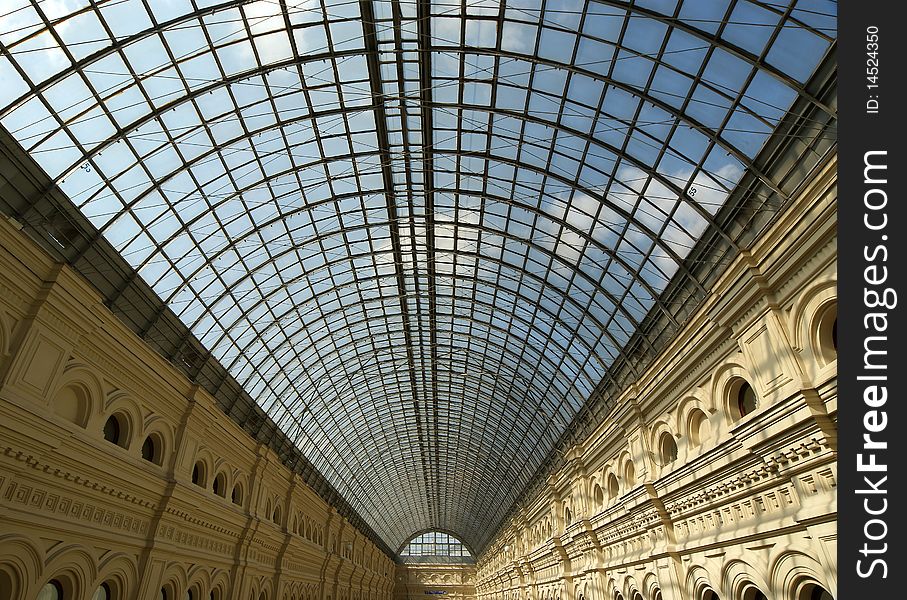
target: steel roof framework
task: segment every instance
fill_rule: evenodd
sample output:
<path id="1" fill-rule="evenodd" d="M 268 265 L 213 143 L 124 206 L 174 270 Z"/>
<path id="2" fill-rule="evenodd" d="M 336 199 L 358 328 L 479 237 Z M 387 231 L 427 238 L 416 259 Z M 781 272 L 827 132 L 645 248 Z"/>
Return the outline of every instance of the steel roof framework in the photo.
<path id="1" fill-rule="evenodd" d="M 357 1 L 154 3 L 143 0 L 49 4 L 25 0 L 0 15 L 4 87 L 0 120 L 97 230 L 81 250 L 109 242 L 134 270 L 110 296 L 110 304 L 140 277 L 163 301 L 152 321 L 171 309 L 185 325 L 178 348 L 194 337 L 276 424 L 274 435 L 285 436 L 389 548 L 398 548 L 420 530 L 450 531 L 479 552 L 616 362 L 631 364 L 628 342 L 651 343 L 640 325 L 657 313 L 676 329 L 676 312 L 662 293 L 680 280 L 702 293 L 703 283 L 688 255 L 702 238 L 718 236 L 735 249 L 736 235 L 719 217 L 739 182 L 749 176 L 783 199 L 787 193 L 758 160 L 765 142 L 796 105 L 834 117 L 834 108 L 806 85 L 814 69 L 834 49 L 835 5 L 828 2 L 523 0 L 503 2 Z M 815 119 L 816 135 L 828 135 L 826 120 Z"/>

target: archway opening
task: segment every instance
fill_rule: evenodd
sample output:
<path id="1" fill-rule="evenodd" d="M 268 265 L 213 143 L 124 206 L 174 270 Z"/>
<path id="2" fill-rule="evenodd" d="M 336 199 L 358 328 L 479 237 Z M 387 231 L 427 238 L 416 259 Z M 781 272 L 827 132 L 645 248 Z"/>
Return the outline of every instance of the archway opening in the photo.
<path id="1" fill-rule="evenodd" d="M 198 460 L 193 467 L 191 478 L 192 483 L 201 487 L 204 487 L 206 482 L 206 468 L 204 462 Z"/>
<path id="2" fill-rule="evenodd" d="M 64 591 L 62 583 L 56 579 L 52 579 L 45 584 L 38 593 L 36 600 L 63 600 L 64 596 Z"/>
<path id="3" fill-rule="evenodd" d="M 415 536 L 408 541 L 398 553 L 404 563 L 424 563 L 451 564 L 474 563 L 474 557 L 467 547 L 456 537 L 448 533 L 440 531 L 430 531 Z"/>
<path id="4" fill-rule="evenodd" d="M 121 414 L 117 413 L 110 416 L 105 423 L 103 429 L 103 436 L 106 441 L 121 447 L 126 447 L 128 438 L 128 428 L 126 418 Z"/>
<path id="5" fill-rule="evenodd" d="M 113 600 L 113 596 L 110 584 L 104 581 L 97 589 L 92 597 L 92 600 Z"/>
<path id="6" fill-rule="evenodd" d="M 611 473 L 608 478 L 608 488 L 609 498 L 613 499 L 617 498 L 619 494 L 619 482 L 615 474 Z"/>
<path id="7" fill-rule="evenodd" d="M 661 464 L 664 466 L 671 464 L 678 458 L 678 448 L 673 436 L 669 433 L 663 433 L 660 439 L 660 454 Z"/>
<path id="8" fill-rule="evenodd" d="M 826 589 L 819 585 L 814 583 L 810 583 L 802 587 L 796 599 L 797 600 L 834 600 L 834 597 Z"/>

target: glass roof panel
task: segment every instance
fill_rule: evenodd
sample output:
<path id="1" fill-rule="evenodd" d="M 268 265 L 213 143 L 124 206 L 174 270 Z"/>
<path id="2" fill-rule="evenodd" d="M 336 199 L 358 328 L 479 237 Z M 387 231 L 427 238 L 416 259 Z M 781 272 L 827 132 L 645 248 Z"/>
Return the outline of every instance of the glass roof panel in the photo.
<path id="1" fill-rule="evenodd" d="M 721 229 L 715 219 L 745 174 L 765 178 L 753 165 L 769 137 L 796 102 L 817 103 L 803 86 L 835 41 L 835 4 L 806 1 L 481 0 L 465 5 L 450 1 L 346 0 L 160 2 L 17 0 L 0 8 L 0 121 L 116 249 L 388 546 L 397 549 L 417 531 L 453 530 L 479 551 L 600 383 L 651 314 L 670 314 L 661 296 L 675 278 L 698 282 L 686 260 L 698 240 Z M 447 536 L 444 548 L 464 548 Z"/>
<path id="2" fill-rule="evenodd" d="M 464 544 L 454 536 L 438 531 L 430 531 L 413 537 L 400 551 L 399 556 L 407 563 L 431 562 L 436 563 L 453 563 L 474 562 L 473 556 Z"/>

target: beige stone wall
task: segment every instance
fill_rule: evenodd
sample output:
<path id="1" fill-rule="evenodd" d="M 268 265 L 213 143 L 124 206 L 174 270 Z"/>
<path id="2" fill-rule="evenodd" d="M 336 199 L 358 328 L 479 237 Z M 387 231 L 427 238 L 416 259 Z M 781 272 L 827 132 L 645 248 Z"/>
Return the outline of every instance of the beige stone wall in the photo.
<path id="1" fill-rule="evenodd" d="M 422 564 L 397 565 L 394 593 L 394 600 L 475 600 L 476 596 L 475 577 L 477 573 L 474 565 L 444 565 Z"/>
<path id="2" fill-rule="evenodd" d="M 549 479 L 545 488 L 523 504 L 479 559 L 476 589 L 479 599 L 586 600 L 715 600 L 754 600 L 760 591 L 769 600 L 812 600 L 820 597 L 816 584 L 836 597 L 836 356 L 832 334 L 836 313 L 836 165 L 834 161 L 811 179 L 768 233 L 732 264 L 671 345 L 624 395 L 594 434 L 567 454 L 567 467 Z M 737 394 L 743 380 L 750 384 L 758 397 L 758 409 L 740 417 Z M 676 460 L 670 458 L 670 441 L 676 444 Z"/>
<path id="3" fill-rule="evenodd" d="M 393 592 L 394 562 L 280 463 L 274 453 L 255 442 L 216 406 L 213 400 L 121 324 L 102 304 L 97 294 L 70 269 L 54 263 L 6 219 L 0 217 L 0 600 L 31 600 L 52 577 L 61 584 L 67 599 L 88 599 L 105 582 L 116 599 L 159 599 L 164 589 L 168 600 L 273 600 L 277 599 L 390 600 Z M 119 420 L 121 444 L 105 441 L 102 431 L 111 415 Z M 149 436 L 157 446 L 148 460 L 142 458 L 142 448 Z M 197 464 L 198 484 L 191 482 Z"/>

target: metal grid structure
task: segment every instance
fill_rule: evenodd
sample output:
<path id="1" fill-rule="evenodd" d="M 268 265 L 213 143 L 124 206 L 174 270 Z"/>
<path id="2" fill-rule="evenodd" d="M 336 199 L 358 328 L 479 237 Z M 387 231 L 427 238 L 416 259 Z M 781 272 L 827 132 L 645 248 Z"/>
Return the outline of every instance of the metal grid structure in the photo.
<path id="1" fill-rule="evenodd" d="M 397 553 L 404 563 L 440 563 L 444 564 L 461 563 L 471 563 L 475 561 L 467 547 L 456 537 L 444 532 L 436 531 L 430 531 L 415 536 Z"/>
<path id="2" fill-rule="evenodd" d="M 767 139 L 790 118 L 817 137 L 833 137 L 834 107 L 807 85 L 816 68 L 834 52 L 836 4 L 821 0 L 614 0 L 336 0 L 167 0 L 15 0 L 0 7 L 0 121 L 96 230 L 95 243 L 109 243 L 183 324 L 303 455 L 389 548 L 398 548 L 417 531 L 451 530 L 478 552 L 557 446 L 615 363 L 630 363 L 628 345 L 654 343 L 640 323 L 660 318 L 672 332 L 679 312 L 664 290 L 681 285 L 702 292 L 701 258 L 690 251 L 706 237 L 739 247 L 726 218 L 740 183 L 754 179 L 779 206 L 788 193 L 762 164 Z"/>

